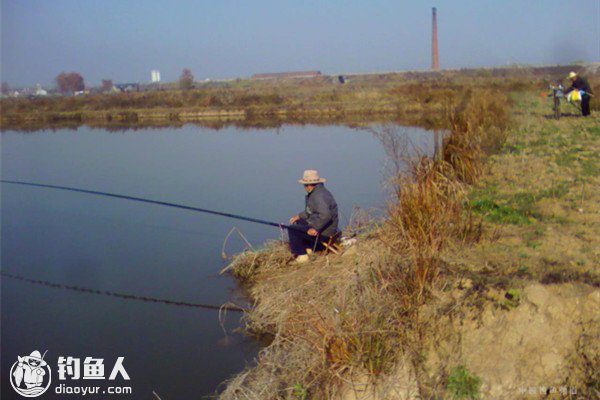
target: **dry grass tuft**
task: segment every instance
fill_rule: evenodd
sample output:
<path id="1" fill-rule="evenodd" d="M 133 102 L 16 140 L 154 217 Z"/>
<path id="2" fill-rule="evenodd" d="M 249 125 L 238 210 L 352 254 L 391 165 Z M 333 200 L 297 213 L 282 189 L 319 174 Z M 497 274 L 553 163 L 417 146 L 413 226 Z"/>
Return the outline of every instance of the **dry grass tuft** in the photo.
<path id="1" fill-rule="evenodd" d="M 266 243 L 262 250 L 254 251 L 247 250 L 235 256 L 230 264 L 226 269 L 231 271 L 232 275 L 244 283 L 250 283 L 255 280 L 256 276 L 259 271 L 267 273 L 270 271 L 280 270 L 288 264 L 292 258 L 287 245 L 280 241 L 271 241 Z"/>
<path id="2" fill-rule="evenodd" d="M 398 271 L 397 279 L 402 282 L 403 289 L 400 293 L 402 301 L 407 304 L 411 303 L 420 304 L 426 291 L 437 280 L 440 265 L 439 254 L 445 244 L 456 237 L 465 228 L 461 222 L 464 213 L 463 206 L 466 198 L 463 185 L 455 179 L 455 173 L 450 163 L 423 157 L 414 166 L 411 175 L 399 176 L 397 180 L 397 202 L 389 206 L 388 218 L 381 230 L 381 239 L 397 253 L 403 255 L 406 261 Z"/>
<path id="3" fill-rule="evenodd" d="M 504 146 L 507 138 L 510 121 L 508 113 L 509 99 L 505 94 L 495 91 L 487 90 L 467 91 L 462 100 L 456 105 L 447 106 L 446 117 L 449 122 L 452 134 L 445 138 L 443 149 L 443 159 L 453 167 L 459 180 L 468 184 L 474 184 L 481 175 L 484 156 L 496 152 Z"/>
<path id="4" fill-rule="evenodd" d="M 421 308 L 440 280 L 442 264 L 441 252 L 451 242 L 468 238 L 475 232 L 466 196 L 466 185 L 477 181 L 485 153 L 482 148 L 491 149 L 504 141 L 505 137 L 494 137 L 501 132 L 503 136 L 508 122 L 504 108 L 508 106 L 506 99 L 483 90 L 480 95 L 466 94 L 457 105 L 450 105 L 449 124 L 454 128 L 446 140 L 443 158 L 421 157 L 408 165 L 408 172 L 399 173 L 394 182 L 396 201 L 388 207 L 387 219 L 378 226 L 374 240 L 363 238 L 356 246 L 355 255 L 318 257 L 307 265 L 282 267 L 290 259 L 286 249 L 279 246 L 262 253 L 244 253 L 235 260 L 234 275 L 253 281 L 250 292 L 256 306 L 245 318 L 247 331 L 274 336 L 274 342 L 261 351 L 257 366 L 242 373 L 229 383 L 221 399 L 269 399 L 336 398 L 347 386 L 349 376 L 367 376 L 370 383 L 378 382 L 378 389 L 401 362 L 408 362 L 414 371 L 419 370 L 429 321 L 422 320 Z M 394 165 L 401 171 L 407 160 L 403 158 Z M 393 141 L 394 154 L 403 153 L 397 151 L 401 144 Z"/>
<path id="5" fill-rule="evenodd" d="M 262 274 L 249 290 L 257 305 L 245 319 L 247 331 L 262 334 L 268 333 L 274 337 L 272 344 L 262 350 L 258 360 L 259 367 L 248 370 L 229 383 L 221 399 L 294 399 L 294 388 L 304 390 L 310 398 L 334 398 L 350 374 L 359 373 L 374 381 L 392 372 L 398 360 L 400 343 L 408 343 L 403 308 L 397 301 L 396 287 L 381 282 L 381 271 L 396 258 L 379 240 L 364 239 L 354 255 L 318 257 L 312 263 Z"/>

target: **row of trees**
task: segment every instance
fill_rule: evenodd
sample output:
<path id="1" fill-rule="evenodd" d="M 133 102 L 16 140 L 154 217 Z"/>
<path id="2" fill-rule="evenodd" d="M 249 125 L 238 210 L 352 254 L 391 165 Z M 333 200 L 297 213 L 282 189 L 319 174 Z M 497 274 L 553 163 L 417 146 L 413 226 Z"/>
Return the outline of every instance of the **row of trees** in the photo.
<path id="1" fill-rule="evenodd" d="M 79 73 L 75 72 L 65 73 L 67 72 L 61 72 L 55 79 L 58 91 L 62 93 L 69 93 L 81 91 L 85 90 L 85 85 L 83 77 Z M 190 69 L 184 68 L 178 82 L 180 89 L 186 90 L 193 88 L 194 81 L 194 77 Z M 109 79 L 103 79 L 101 86 L 102 91 L 106 92 L 111 90 L 113 86 L 113 81 Z M 2 94 L 8 94 L 10 89 L 7 83 L 3 81 L 2 86 Z"/>
<path id="2" fill-rule="evenodd" d="M 56 81 L 59 91 L 63 93 L 81 91 L 85 88 L 83 77 L 79 74 L 74 72 L 70 73 L 65 73 L 63 72 L 56 77 Z M 193 88 L 194 77 L 190 69 L 184 68 L 179 79 L 179 88 L 185 90 Z M 101 86 L 103 91 L 109 91 L 113 86 L 113 81 L 108 79 L 103 81 Z"/>
<path id="3" fill-rule="evenodd" d="M 79 74 L 75 72 L 68 73 L 62 72 L 55 78 L 55 81 L 58 89 L 61 93 L 65 93 L 81 91 L 85 90 L 85 85 L 83 77 Z M 2 81 L 1 90 L 3 95 L 9 94 L 10 90 L 8 83 Z"/>
<path id="4" fill-rule="evenodd" d="M 185 90 L 193 88 L 194 77 L 190 69 L 186 68 L 184 68 L 180 77 L 179 81 L 179 85 L 181 89 Z"/>
<path id="5" fill-rule="evenodd" d="M 72 72 L 73 73 L 69 73 L 61 72 L 55 79 L 57 86 L 59 92 L 64 93 L 83 91 L 85 88 L 85 86 L 83 78 L 80 74 Z M 4 95 L 8 95 L 11 91 L 11 89 L 7 82 L 2 82 L 1 87 L 1 93 Z M 112 82 L 111 85 L 112 88 Z"/>
<path id="6" fill-rule="evenodd" d="M 82 91 L 85 89 L 84 79 L 79 73 L 73 72 L 69 73 L 61 72 L 55 79 L 58 89 L 62 93 Z"/>

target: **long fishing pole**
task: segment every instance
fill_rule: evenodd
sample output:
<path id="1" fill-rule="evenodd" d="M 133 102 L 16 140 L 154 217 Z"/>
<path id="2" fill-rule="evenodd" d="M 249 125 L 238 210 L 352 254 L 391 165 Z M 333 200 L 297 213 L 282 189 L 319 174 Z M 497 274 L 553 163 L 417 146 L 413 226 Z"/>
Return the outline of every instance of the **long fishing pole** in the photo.
<path id="1" fill-rule="evenodd" d="M 159 201 L 119 194 L 68 187 L 19 181 L 5 180 L 0 180 L 1 183 L 11 184 L 53 189 L 69 191 L 102 196 L 122 199 L 171 207 L 210 214 L 247 221 L 275 227 L 282 229 L 292 229 L 305 231 L 303 228 L 288 225 L 240 215 L 201 208 L 172 203 L 163 201 Z"/>
<path id="2" fill-rule="evenodd" d="M 248 311 L 248 309 L 229 302 L 222 305 L 216 305 L 200 303 L 194 303 L 168 299 L 134 295 L 132 294 L 114 292 L 106 290 L 100 290 L 64 284 L 37 279 L 33 279 L 18 275 L 0 271 L 0 276 L 29 283 L 58 289 L 62 289 L 97 295 L 111 296 L 128 300 L 135 300 L 147 302 L 158 303 L 169 305 L 217 310 L 224 310 L 240 312 Z"/>

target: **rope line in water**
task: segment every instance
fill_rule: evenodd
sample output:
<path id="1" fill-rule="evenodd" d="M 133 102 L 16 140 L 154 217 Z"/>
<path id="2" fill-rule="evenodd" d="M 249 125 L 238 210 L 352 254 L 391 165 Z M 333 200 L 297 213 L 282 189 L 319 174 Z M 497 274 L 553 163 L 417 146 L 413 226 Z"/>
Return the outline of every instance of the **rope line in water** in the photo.
<path id="1" fill-rule="evenodd" d="M 274 222 L 223 212 L 173 203 L 153 200 L 131 196 L 76 188 L 61 186 L 28 182 L 7 180 L 0 180 L 1 183 L 53 189 L 103 196 L 159 205 L 216 215 L 236 219 L 252 222 L 279 228 L 280 230 L 287 229 L 294 229 L 304 231 L 302 228 Z M 166 299 L 161 299 L 92 289 L 55 283 L 41 280 L 37 280 L 7 273 L 2 271 L 0 275 L 6 277 L 44 286 L 101 295 L 112 296 L 125 299 L 167 304 L 171 305 L 242 312 L 247 311 L 245 308 L 232 304 L 226 304 L 219 306 L 207 304 L 183 302 Z"/>
<path id="2" fill-rule="evenodd" d="M 77 286 L 67 285 L 41 280 L 32 279 L 17 275 L 1 271 L 0 276 L 33 284 L 60 289 L 70 290 L 84 293 L 109 296 L 130 300 L 135 300 L 156 303 L 160 303 L 168 305 L 217 310 L 223 310 L 241 312 L 249 311 L 245 308 L 231 303 L 226 303 L 220 306 L 208 304 L 186 302 L 173 300 L 119 293 L 110 291 L 91 289 Z"/>
<path id="3" fill-rule="evenodd" d="M 124 195 L 83 189 L 68 187 L 19 181 L 5 180 L 0 180 L 1 183 L 53 189 L 69 191 L 102 196 L 116 198 L 171 207 L 187 210 L 211 214 L 236 219 L 243 220 L 256 223 L 280 228 L 301 230 L 301 228 L 284 224 L 234 214 L 178 204 L 169 202 L 159 201 Z"/>

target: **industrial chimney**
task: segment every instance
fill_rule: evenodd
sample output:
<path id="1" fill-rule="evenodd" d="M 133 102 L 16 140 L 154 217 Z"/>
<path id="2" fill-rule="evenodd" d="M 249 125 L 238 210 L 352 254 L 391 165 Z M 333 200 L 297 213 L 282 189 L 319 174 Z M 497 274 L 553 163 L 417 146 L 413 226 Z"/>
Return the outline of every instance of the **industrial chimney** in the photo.
<path id="1" fill-rule="evenodd" d="M 436 9 L 434 6 L 432 9 L 432 64 L 431 68 L 434 70 L 439 70 L 440 66 L 439 65 L 438 42 L 437 33 L 437 16 Z"/>

